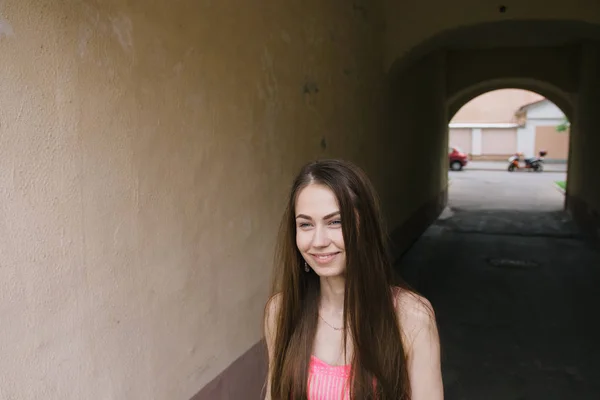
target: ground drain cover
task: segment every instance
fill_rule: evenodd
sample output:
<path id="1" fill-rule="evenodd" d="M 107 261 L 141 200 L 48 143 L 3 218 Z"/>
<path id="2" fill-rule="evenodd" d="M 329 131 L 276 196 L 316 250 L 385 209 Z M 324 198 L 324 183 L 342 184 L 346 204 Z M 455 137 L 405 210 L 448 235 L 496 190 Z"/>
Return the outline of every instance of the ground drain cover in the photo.
<path id="1" fill-rule="evenodd" d="M 539 266 L 539 264 L 533 261 L 525 260 L 512 259 L 502 258 L 493 258 L 488 260 L 489 264 L 495 267 L 504 268 L 523 269 L 527 269 L 534 268 Z"/>

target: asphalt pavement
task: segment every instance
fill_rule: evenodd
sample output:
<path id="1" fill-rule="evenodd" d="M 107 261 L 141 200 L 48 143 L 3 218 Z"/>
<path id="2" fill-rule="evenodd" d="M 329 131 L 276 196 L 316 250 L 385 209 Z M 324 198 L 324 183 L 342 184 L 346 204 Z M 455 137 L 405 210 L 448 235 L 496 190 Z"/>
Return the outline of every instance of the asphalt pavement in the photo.
<path id="1" fill-rule="evenodd" d="M 511 173 L 499 170 L 468 169 L 450 173 L 449 205 L 440 217 L 398 263 L 397 267 L 406 280 L 431 301 L 436 312 L 442 344 L 445 399 L 453 400 L 599 400 L 600 395 L 600 322 L 596 315 L 600 301 L 600 253 L 582 240 L 577 228 L 563 209 L 564 196 L 553 182 L 565 179 L 565 172 Z"/>

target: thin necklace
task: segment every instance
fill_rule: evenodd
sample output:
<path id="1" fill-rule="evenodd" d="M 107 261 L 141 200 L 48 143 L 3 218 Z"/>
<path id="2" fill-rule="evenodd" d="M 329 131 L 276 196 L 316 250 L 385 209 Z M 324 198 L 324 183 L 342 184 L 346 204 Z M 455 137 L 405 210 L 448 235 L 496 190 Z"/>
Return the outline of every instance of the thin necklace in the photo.
<path id="1" fill-rule="evenodd" d="M 321 319 L 329 326 L 333 329 L 337 331 L 340 331 L 344 328 L 337 328 L 328 323 L 321 315 L 320 313 L 318 314 Z"/>

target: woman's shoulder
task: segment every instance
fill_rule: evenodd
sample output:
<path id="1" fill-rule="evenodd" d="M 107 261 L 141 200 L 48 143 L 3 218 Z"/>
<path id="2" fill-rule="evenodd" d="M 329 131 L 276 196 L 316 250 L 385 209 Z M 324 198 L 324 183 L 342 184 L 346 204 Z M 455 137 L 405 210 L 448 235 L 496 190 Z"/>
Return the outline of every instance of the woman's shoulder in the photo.
<path id="1" fill-rule="evenodd" d="M 430 302 L 424 297 L 409 289 L 396 286 L 392 288 L 397 311 L 404 313 L 409 313 L 412 317 L 423 318 L 432 316 L 433 312 L 433 308 Z"/>
<path id="2" fill-rule="evenodd" d="M 408 289 L 397 287 L 393 288 L 396 311 L 401 328 L 405 337 L 412 341 L 418 334 L 424 330 L 428 331 L 436 328 L 435 312 L 430 302 L 424 297 Z"/>

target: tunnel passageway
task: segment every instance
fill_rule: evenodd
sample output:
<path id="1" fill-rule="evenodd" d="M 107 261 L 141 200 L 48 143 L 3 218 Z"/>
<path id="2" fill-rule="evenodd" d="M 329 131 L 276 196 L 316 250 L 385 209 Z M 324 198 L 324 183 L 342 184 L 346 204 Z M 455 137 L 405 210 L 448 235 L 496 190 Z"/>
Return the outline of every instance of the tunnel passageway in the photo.
<path id="1" fill-rule="evenodd" d="M 429 299 L 436 310 L 442 343 L 444 380 L 447 400 L 566 399 L 597 399 L 600 394 L 600 367 L 597 362 L 600 356 L 600 323 L 594 314 L 600 301 L 600 253 L 585 241 L 570 218 L 563 210 L 563 194 L 554 186 L 553 181 L 563 178 L 565 174 L 511 174 L 500 171 L 468 171 L 468 173 L 451 173 L 448 206 L 439 218 L 398 262 L 397 267 L 406 280 Z"/>

